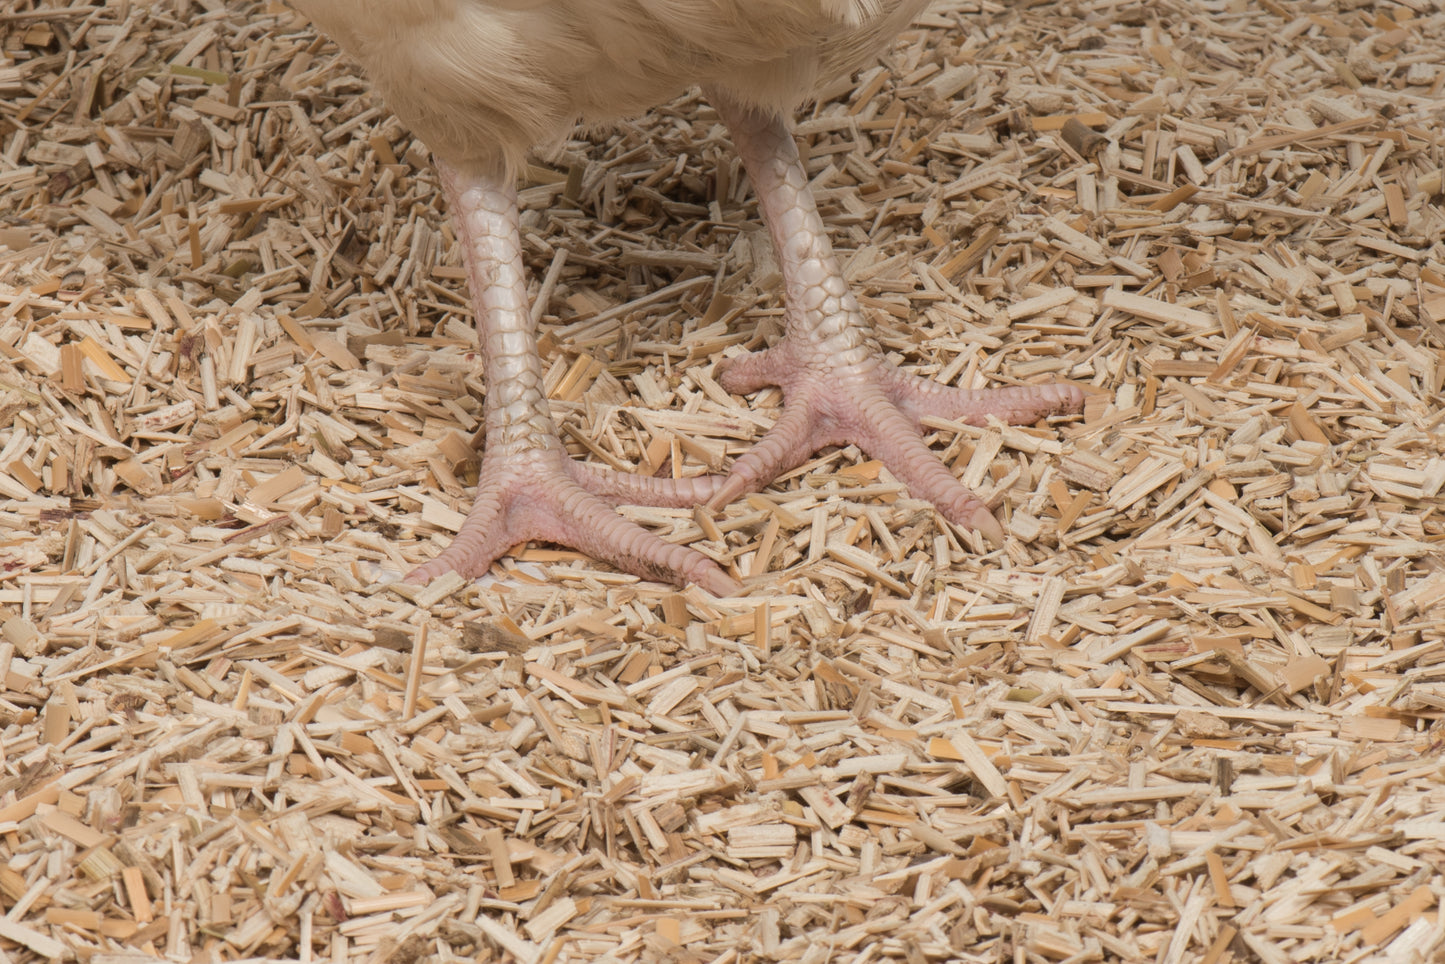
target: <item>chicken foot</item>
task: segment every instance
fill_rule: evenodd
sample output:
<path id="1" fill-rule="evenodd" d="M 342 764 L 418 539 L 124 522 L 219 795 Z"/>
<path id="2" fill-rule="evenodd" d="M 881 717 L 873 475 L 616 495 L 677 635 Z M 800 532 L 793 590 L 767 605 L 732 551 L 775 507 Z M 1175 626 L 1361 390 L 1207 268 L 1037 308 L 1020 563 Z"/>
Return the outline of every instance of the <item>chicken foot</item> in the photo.
<path id="1" fill-rule="evenodd" d="M 645 578 L 694 583 L 717 595 L 733 594 L 739 587 L 716 563 L 694 549 L 671 544 L 617 514 L 615 505 L 622 502 L 677 507 L 695 506 L 714 494 L 720 482 L 717 478 L 658 479 L 608 472 L 572 460 L 561 442 L 546 401 L 535 329 L 529 312 L 515 188 L 508 182 L 469 177 L 442 163 L 438 168 L 461 244 L 476 315 L 486 383 L 484 410 L 485 450 L 474 503 L 454 541 L 442 553 L 406 576 L 411 581 L 424 581 L 453 569 L 465 577 L 478 577 L 514 545 L 536 539 L 570 546 Z"/>
<path id="2" fill-rule="evenodd" d="M 785 337 L 773 347 L 728 362 L 719 379 L 726 391 L 744 395 L 768 385 L 780 386 L 784 396 L 783 414 L 763 439 L 735 461 L 730 476 L 708 503 L 713 509 L 761 488 L 826 445 L 855 444 L 884 463 L 915 497 L 931 501 L 950 522 L 978 531 L 997 545 L 1004 533 L 993 512 L 951 473 L 923 441 L 920 418 L 931 415 L 983 426 L 991 415 L 1013 424 L 1026 424 L 1050 414 L 1080 410 L 1084 394 L 1072 384 L 1017 386 L 976 391 L 950 387 L 902 371 L 886 360 L 842 274 L 808 186 L 808 180 L 791 133 L 781 116 L 739 105 L 715 90 L 707 94 L 728 127 L 757 194 L 762 217 L 769 228 L 784 279 L 786 303 Z"/>

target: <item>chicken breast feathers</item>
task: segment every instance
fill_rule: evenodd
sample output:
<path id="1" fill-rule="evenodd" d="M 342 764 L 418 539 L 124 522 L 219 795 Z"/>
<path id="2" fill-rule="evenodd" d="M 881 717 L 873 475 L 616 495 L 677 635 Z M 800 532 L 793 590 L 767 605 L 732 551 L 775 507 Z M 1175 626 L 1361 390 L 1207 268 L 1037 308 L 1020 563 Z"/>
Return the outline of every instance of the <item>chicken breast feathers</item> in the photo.
<path id="1" fill-rule="evenodd" d="M 780 111 L 793 107 L 821 84 L 861 64 L 902 30 L 924 5 L 924 0 L 295 0 L 299 8 L 359 60 L 394 112 L 441 158 L 464 173 L 503 178 L 520 169 L 530 148 L 560 140 L 578 123 L 606 121 L 641 112 L 697 84 L 724 91 L 741 104 Z"/>

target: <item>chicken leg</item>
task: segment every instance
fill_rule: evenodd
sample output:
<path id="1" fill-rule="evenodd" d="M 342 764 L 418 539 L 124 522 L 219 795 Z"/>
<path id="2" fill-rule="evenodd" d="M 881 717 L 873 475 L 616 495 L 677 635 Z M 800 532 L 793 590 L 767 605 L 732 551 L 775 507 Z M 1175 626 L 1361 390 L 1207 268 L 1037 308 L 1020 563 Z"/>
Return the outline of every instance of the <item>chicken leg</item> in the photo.
<path id="1" fill-rule="evenodd" d="M 1076 386 L 1056 384 L 973 391 L 949 387 L 903 372 L 886 360 L 842 274 L 810 191 L 793 136 L 781 116 L 737 104 L 718 91 L 707 94 L 728 127 L 757 193 L 762 218 L 769 228 L 784 279 L 786 303 L 785 336 L 776 346 L 732 361 L 721 373 L 720 382 L 727 391 L 744 395 L 770 384 L 782 387 L 784 413 L 764 438 L 734 463 L 730 476 L 709 502 L 714 508 L 761 487 L 826 445 L 853 443 L 884 463 L 915 497 L 931 501 L 950 522 L 978 531 L 997 545 L 1004 533 L 992 511 L 963 485 L 924 443 L 919 419 L 928 414 L 983 425 L 990 414 L 1013 424 L 1025 424 L 1049 414 L 1079 410 L 1084 395 Z"/>
<path id="2" fill-rule="evenodd" d="M 445 164 L 437 165 L 461 243 L 476 315 L 486 380 L 484 457 L 474 503 L 459 533 L 446 550 L 408 575 L 409 581 L 423 581 L 453 569 L 466 577 L 480 576 L 515 544 L 537 539 L 568 545 L 645 578 L 695 583 L 717 595 L 733 594 L 739 587 L 717 564 L 696 550 L 671 544 L 616 514 L 614 502 L 680 507 L 698 505 L 716 492 L 717 478 L 662 480 L 598 470 L 571 459 L 560 440 L 542 389 L 543 379 L 534 326 L 528 308 L 516 192 L 510 181 L 469 177 Z"/>

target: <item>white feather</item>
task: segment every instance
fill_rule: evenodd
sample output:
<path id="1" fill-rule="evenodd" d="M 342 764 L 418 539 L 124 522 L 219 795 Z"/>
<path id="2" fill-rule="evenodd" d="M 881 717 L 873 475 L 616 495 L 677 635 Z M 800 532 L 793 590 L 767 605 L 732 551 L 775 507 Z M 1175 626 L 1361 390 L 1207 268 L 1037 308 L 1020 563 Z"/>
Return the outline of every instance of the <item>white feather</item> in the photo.
<path id="1" fill-rule="evenodd" d="M 461 169 L 497 177 L 516 171 L 530 148 L 563 137 L 578 121 L 596 122 L 640 112 L 698 84 L 718 87 L 744 103 L 780 110 L 794 107 L 820 84 L 862 64 L 908 24 L 926 0 L 295 0 L 299 8 L 359 60 L 392 108 L 441 158 Z"/>

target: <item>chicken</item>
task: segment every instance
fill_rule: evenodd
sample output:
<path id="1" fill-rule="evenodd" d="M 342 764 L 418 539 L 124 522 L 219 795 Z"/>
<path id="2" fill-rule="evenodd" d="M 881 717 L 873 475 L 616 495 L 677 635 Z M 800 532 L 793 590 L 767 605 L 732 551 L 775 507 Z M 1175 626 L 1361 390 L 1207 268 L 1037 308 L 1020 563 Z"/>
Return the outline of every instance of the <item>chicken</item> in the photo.
<path id="1" fill-rule="evenodd" d="M 784 116 L 822 83 L 863 64 L 908 24 L 925 0 L 295 0 L 300 9 L 361 63 L 390 106 L 433 150 L 463 251 L 485 367 L 484 457 L 474 505 L 452 545 L 408 576 L 419 581 L 452 570 L 475 577 L 516 544 L 535 538 L 568 545 L 641 576 L 696 583 L 718 595 L 738 588 L 717 564 L 693 549 L 670 544 L 619 516 L 617 503 L 715 507 L 763 486 L 825 445 L 853 443 L 885 463 L 915 496 L 932 501 L 947 519 L 998 541 L 1003 531 L 991 511 L 954 477 L 923 441 L 919 419 L 932 414 L 982 424 L 990 414 L 1018 424 L 1079 407 L 1083 394 L 1069 385 L 1022 386 L 978 392 L 951 388 L 903 372 L 885 360 L 832 251 Z M 743 394 L 774 384 L 783 390 L 784 413 L 760 442 L 736 460 L 727 479 L 653 479 L 607 473 L 569 459 L 549 414 L 521 253 L 514 179 L 531 148 L 559 141 L 578 123 L 626 117 L 674 97 L 698 84 L 726 124 L 754 187 L 781 264 L 787 306 L 784 338 L 770 349 L 735 360 L 719 377 L 727 391 Z"/>

